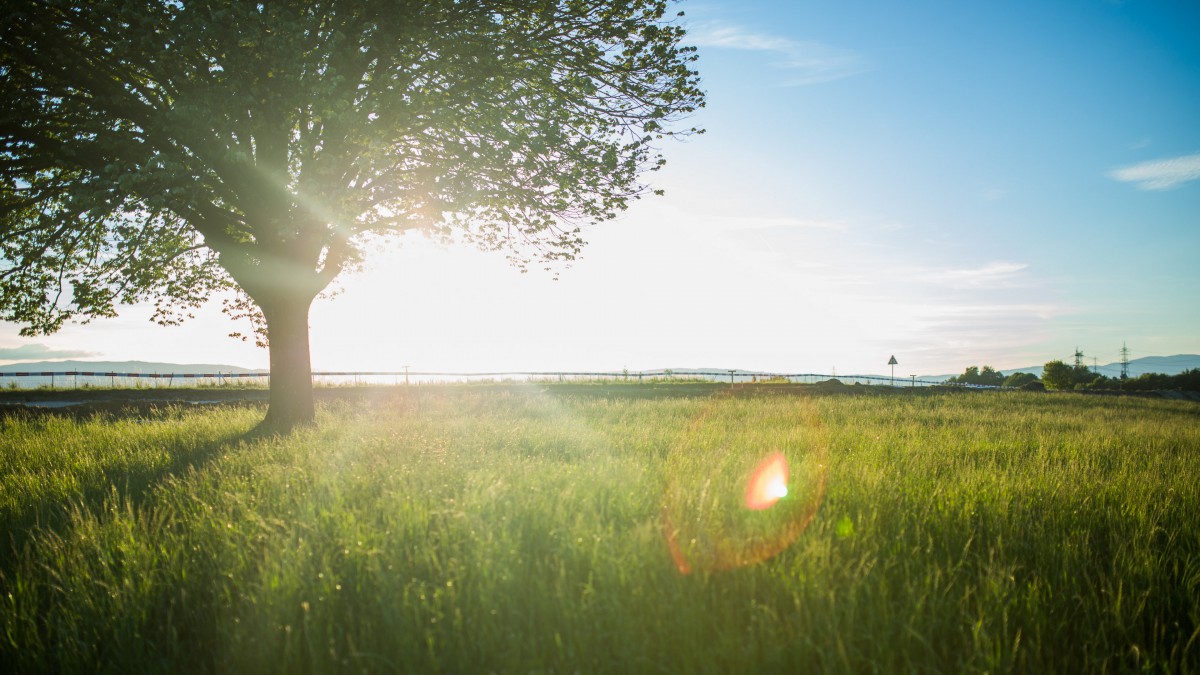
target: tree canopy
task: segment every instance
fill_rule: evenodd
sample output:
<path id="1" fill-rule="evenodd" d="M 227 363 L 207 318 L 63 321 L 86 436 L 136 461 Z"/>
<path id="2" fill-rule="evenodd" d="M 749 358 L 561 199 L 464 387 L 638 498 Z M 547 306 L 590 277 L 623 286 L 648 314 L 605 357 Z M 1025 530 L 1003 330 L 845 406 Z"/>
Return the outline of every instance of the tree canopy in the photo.
<path id="1" fill-rule="evenodd" d="M 214 0 L 13 0 L 0 36 L 0 318 L 23 323 L 23 335 L 54 332 L 68 320 L 115 315 L 118 304 L 156 301 L 158 322 L 175 323 L 219 290 L 239 289 L 251 311 L 261 310 L 271 350 L 272 412 L 284 425 L 312 418 L 307 315 L 312 300 L 339 274 L 360 264 L 369 241 L 415 229 L 505 251 L 517 266 L 573 259 L 582 248 L 581 227 L 612 218 L 649 189 L 641 177 L 662 165 L 659 140 L 697 131 L 671 127 L 703 104 L 693 49 L 682 44 L 684 31 L 663 0 L 286 0 L 241 4 Z"/>
<path id="2" fill-rule="evenodd" d="M 990 366 L 984 365 L 981 370 L 978 366 L 970 366 L 965 369 L 963 374 L 946 379 L 946 383 L 952 383 L 985 386 L 1000 386 L 1004 384 L 1004 376 L 995 370 Z"/>
<path id="3" fill-rule="evenodd" d="M 1060 360 L 1054 360 L 1044 364 L 1042 379 L 1046 387 L 1053 389 L 1070 389 L 1074 387 L 1076 376 L 1075 370 Z"/>
<path id="4" fill-rule="evenodd" d="M 1004 379 L 1003 386 L 1013 388 L 1024 387 L 1031 384 L 1039 382 L 1038 377 L 1032 373 L 1018 372 L 1014 372 Z"/>
<path id="5" fill-rule="evenodd" d="M 1169 390 L 1200 391 L 1200 369 L 1191 369 L 1172 375 L 1161 373 L 1144 373 L 1136 377 L 1108 377 L 1081 366 L 1069 366 L 1058 359 L 1047 363 L 1044 368 L 1046 385 L 1054 389 L 1073 390 L 1142 391 Z"/>

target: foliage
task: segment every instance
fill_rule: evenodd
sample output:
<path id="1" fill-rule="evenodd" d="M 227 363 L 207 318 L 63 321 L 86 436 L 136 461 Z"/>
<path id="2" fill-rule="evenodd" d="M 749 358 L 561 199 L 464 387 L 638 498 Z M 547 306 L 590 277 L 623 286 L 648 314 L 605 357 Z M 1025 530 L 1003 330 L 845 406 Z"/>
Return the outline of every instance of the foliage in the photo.
<path id="1" fill-rule="evenodd" d="M 612 218 L 648 190 L 641 177 L 663 164 L 657 145 L 666 137 L 694 132 L 670 127 L 703 104 L 692 48 L 681 45 L 684 29 L 666 15 L 667 0 L 605 2 L 480 0 L 342 0 L 235 3 L 212 0 L 111 0 L 19 0 L 8 3 L 0 34 L 0 276 L 0 319 L 24 323 L 23 335 L 54 332 L 67 320 L 115 315 L 117 304 L 154 300 L 161 323 L 175 323 L 217 292 L 236 288 L 245 295 L 229 307 L 235 315 L 260 316 L 272 346 L 273 385 L 302 388 L 308 370 L 307 315 L 311 300 L 341 272 L 358 267 L 369 242 L 413 230 L 507 252 L 513 264 L 570 262 L 582 250 L 581 227 Z"/>
<path id="2" fill-rule="evenodd" d="M 1061 361 L 1057 360 L 1044 364 L 1043 379 L 1047 387 L 1054 389 L 1104 390 L 1123 391 L 1144 391 L 1167 390 L 1200 391 L 1200 369 L 1191 369 L 1173 376 L 1160 373 L 1146 373 L 1133 378 L 1111 378 L 1092 371 L 1083 366 L 1069 366 Z"/>
<path id="3" fill-rule="evenodd" d="M 1144 391 L 1167 390 L 1200 391 L 1200 369 L 1191 369 L 1175 375 L 1168 375 L 1161 373 L 1145 373 L 1133 378 L 1120 379 L 1097 375 L 1079 385 L 1075 388 L 1128 391 Z"/>
<path id="4" fill-rule="evenodd" d="M 996 371 L 990 366 L 985 365 L 981 369 L 976 366 L 971 366 L 966 368 L 963 374 L 945 380 L 948 383 L 988 386 L 1000 386 L 1004 384 L 1004 376 Z"/>
<path id="5" fill-rule="evenodd" d="M 584 391 L 543 386 L 414 388 L 371 403 L 325 407 L 316 426 L 282 438 L 246 438 L 255 417 L 245 411 L 180 411 L 137 422 L 0 419 L 0 516 L 14 540 L 0 570 L 0 666 L 11 672 L 880 672 L 1198 672 L 1200 457 L 1195 403 L 1130 398 L 1041 396 L 1014 392 L 969 396 L 920 392 L 885 397 L 764 395 L 751 388 L 709 418 L 710 397 L 639 397 L 631 386 Z M 681 469 L 679 439 L 704 438 L 710 422 L 718 436 L 787 410 L 815 408 L 829 435 L 828 493 L 816 518 L 791 549 L 762 564 L 721 573 L 679 575 L 663 542 L 660 516 L 668 466 Z"/>
<path id="6" fill-rule="evenodd" d="M 1070 389 L 1074 387 L 1075 381 L 1075 371 L 1069 366 L 1058 359 L 1045 363 L 1043 369 L 1042 380 L 1048 389 Z"/>
<path id="7" fill-rule="evenodd" d="M 1178 389 L 1188 391 L 1200 391 L 1200 369 L 1191 369 L 1173 376 L 1156 373 L 1148 373 L 1121 382 L 1121 389 L 1129 391 L 1159 389 Z"/>
<path id="8" fill-rule="evenodd" d="M 452 2 L 286 2 L 269 4 L 151 0 L 93 3 L 60 1 L 11 3 L 0 39 L 4 110 L 0 115 L 0 180 L 4 221 L 0 305 L 8 319 L 27 323 L 29 332 L 51 332 L 72 316 L 111 316 L 114 304 L 154 297 L 192 307 L 233 278 L 254 298 L 266 291 L 264 271 L 293 268 L 286 281 L 319 289 L 358 258 L 368 237 L 423 228 L 446 234 L 453 228 L 488 249 L 529 243 L 545 260 L 570 260 L 582 244 L 576 224 L 608 219 L 645 190 L 637 174 L 661 163 L 652 143 L 671 133 L 663 125 L 701 104 L 690 49 L 679 46 L 682 28 L 662 21 L 666 2 L 562 3 Z"/>
<path id="9" fill-rule="evenodd" d="M 1038 377 L 1031 373 L 1017 372 L 1010 375 L 1004 379 L 1003 384 L 1004 387 L 1018 388 L 1039 381 Z"/>

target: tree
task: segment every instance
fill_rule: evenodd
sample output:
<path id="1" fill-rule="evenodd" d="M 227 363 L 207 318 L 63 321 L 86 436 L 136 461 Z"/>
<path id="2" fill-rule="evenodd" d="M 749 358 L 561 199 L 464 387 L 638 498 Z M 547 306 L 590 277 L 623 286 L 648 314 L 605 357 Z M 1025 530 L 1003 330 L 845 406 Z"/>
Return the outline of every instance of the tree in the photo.
<path id="1" fill-rule="evenodd" d="M 1004 380 L 1004 376 L 990 366 L 986 365 L 982 367 L 979 376 L 979 384 L 989 386 L 1001 386 Z"/>
<path id="2" fill-rule="evenodd" d="M 1072 389 L 1075 383 L 1075 373 L 1073 368 L 1064 363 L 1060 360 L 1054 360 L 1044 364 L 1042 379 L 1043 383 L 1050 389 L 1062 389 L 1067 390 Z"/>
<path id="3" fill-rule="evenodd" d="M 663 164 L 657 142 L 698 131 L 668 128 L 703 104 L 692 48 L 681 45 L 685 31 L 666 15 L 667 0 L 407 0 L 319 0 L 237 3 L 214 0 L 13 0 L 0 37 L 0 318 L 20 322 L 26 335 L 54 332 L 67 320 L 114 316 L 117 305 L 155 300 L 159 323 L 177 323 L 214 293 L 234 289 L 240 294 L 229 310 L 258 317 L 269 350 L 272 376 L 267 424 L 284 428 L 313 419 L 308 323 L 309 305 L 341 272 L 357 268 L 370 241 L 411 230 L 504 251 L 517 266 L 573 260 L 583 245 L 580 227 L 612 218 L 648 190 L 641 176 Z"/>
<path id="4" fill-rule="evenodd" d="M 965 369 L 963 374 L 955 377 L 948 378 L 946 382 L 951 383 L 990 386 L 1001 386 L 1004 381 L 1004 377 L 990 366 L 984 365 L 982 370 L 976 366 L 970 366 Z"/>
<path id="5" fill-rule="evenodd" d="M 1037 377 L 1031 373 L 1015 372 L 1004 379 L 1003 386 L 1013 388 L 1018 388 L 1038 381 Z"/>

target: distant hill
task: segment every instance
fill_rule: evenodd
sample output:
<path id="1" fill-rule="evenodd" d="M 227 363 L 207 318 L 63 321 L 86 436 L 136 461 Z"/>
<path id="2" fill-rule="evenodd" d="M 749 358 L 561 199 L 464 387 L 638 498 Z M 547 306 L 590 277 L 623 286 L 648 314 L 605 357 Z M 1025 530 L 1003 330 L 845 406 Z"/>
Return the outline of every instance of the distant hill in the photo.
<path id="1" fill-rule="evenodd" d="M 90 371 L 146 374 L 161 373 L 189 374 L 206 373 L 244 373 L 267 372 L 266 369 L 248 369 L 236 366 L 215 364 L 183 364 L 137 361 L 109 362 L 93 361 L 63 360 L 65 361 L 45 361 L 14 363 L 0 366 L 0 373 L 23 372 L 57 372 Z"/>
<path id="2" fill-rule="evenodd" d="M 1200 368 L 1200 355 L 1190 354 L 1180 354 L 1171 356 L 1149 356 L 1130 360 L 1128 374 L 1132 377 L 1151 372 L 1174 375 L 1193 369 Z M 1120 363 L 1111 363 L 1098 368 L 1099 373 L 1113 377 L 1120 377 Z"/>

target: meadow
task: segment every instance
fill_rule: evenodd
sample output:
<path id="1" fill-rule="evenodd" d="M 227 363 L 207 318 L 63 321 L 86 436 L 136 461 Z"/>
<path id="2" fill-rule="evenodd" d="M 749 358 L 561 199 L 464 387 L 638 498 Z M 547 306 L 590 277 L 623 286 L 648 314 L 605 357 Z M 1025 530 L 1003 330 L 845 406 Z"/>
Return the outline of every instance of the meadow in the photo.
<path id="1" fill-rule="evenodd" d="M 947 392 L 858 387 L 679 385 L 480 385 L 380 388 L 367 395 L 322 401 L 318 425 L 283 437 L 255 435 L 260 404 L 168 408 L 124 416 L 11 415 L 0 423 L 0 672 L 160 673 L 393 673 L 1200 672 L 1200 406 L 1193 402 L 1026 392 Z M 738 501 L 748 466 L 777 451 L 790 462 L 789 495 L 767 510 L 749 512 Z"/>

